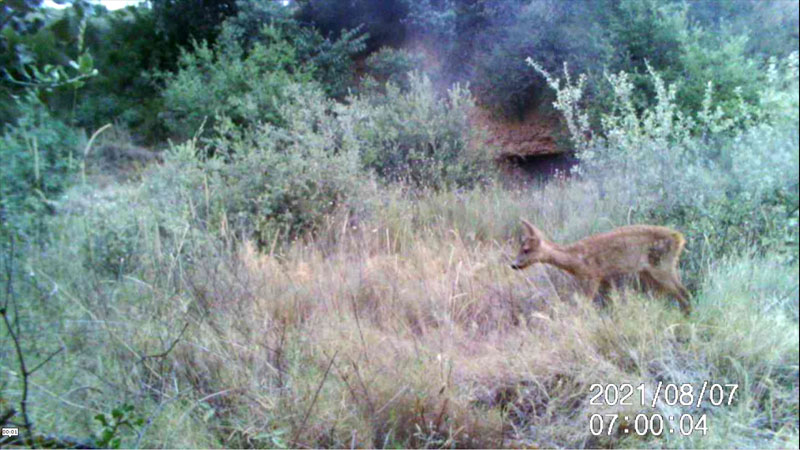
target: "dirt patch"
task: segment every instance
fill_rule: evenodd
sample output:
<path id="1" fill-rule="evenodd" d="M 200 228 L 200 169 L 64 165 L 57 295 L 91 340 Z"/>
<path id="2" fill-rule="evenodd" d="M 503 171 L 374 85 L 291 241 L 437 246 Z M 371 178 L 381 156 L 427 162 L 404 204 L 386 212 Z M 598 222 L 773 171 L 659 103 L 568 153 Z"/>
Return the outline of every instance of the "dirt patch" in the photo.
<path id="1" fill-rule="evenodd" d="M 486 143 L 491 147 L 498 148 L 498 157 L 504 159 L 523 158 L 561 154 L 565 151 L 557 146 L 555 136 L 555 131 L 558 125 L 556 117 L 549 117 L 533 112 L 528 113 L 522 121 L 508 121 L 495 119 L 490 112 L 476 107 L 470 117 L 474 125 L 486 131 Z"/>

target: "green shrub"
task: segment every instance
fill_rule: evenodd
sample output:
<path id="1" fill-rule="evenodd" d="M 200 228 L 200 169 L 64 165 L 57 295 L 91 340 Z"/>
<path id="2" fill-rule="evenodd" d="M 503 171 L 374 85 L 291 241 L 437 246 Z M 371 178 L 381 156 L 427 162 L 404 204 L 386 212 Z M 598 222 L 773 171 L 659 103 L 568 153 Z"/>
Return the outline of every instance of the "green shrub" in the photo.
<path id="1" fill-rule="evenodd" d="M 798 32 L 800 21 L 798 17 L 798 3 L 782 1 L 758 1 L 740 0 L 721 2 L 717 0 L 696 0 L 688 3 L 690 17 L 700 23 L 706 28 L 713 30 L 726 27 L 736 30 L 747 30 L 750 37 L 747 51 L 748 55 L 759 57 L 764 56 L 784 57 L 797 50 L 800 39 Z"/>
<path id="2" fill-rule="evenodd" d="M 478 22 L 482 11 L 477 8 L 473 9 L 459 8 L 451 2 L 442 2 L 427 0 L 419 0 L 414 2 L 408 2 L 408 14 L 404 20 L 407 27 L 415 36 L 424 36 L 446 46 L 457 46 L 460 37 L 458 28 L 458 21 L 466 16 L 472 19 L 473 23 Z"/>
<path id="3" fill-rule="evenodd" d="M 0 125 L 14 122 L 22 112 L 15 109 L 16 98 L 27 96 L 29 90 L 34 90 L 39 102 L 43 103 L 54 117 L 73 124 L 78 89 L 97 74 L 92 56 L 85 46 L 86 27 L 92 8 L 84 2 L 77 2 L 55 14 L 42 8 L 35 1 L 25 6 L 25 2 L 14 2 L 14 4 L 4 8 L 4 13 L 11 13 L 9 19 L 23 11 L 29 11 L 19 15 L 15 21 L 0 20 L 3 26 L 0 32 L 0 66 L 2 70 L 2 82 L 0 86 L 0 108 L 5 114 L 0 115 Z"/>
<path id="4" fill-rule="evenodd" d="M 664 70 L 679 71 L 680 75 L 674 78 L 680 87 L 676 101 L 683 110 L 696 111 L 701 110 L 708 81 L 713 81 L 716 104 L 728 114 L 733 114 L 740 104 L 740 97 L 752 104 L 758 97 L 758 91 L 763 88 L 766 73 L 760 70 L 756 61 L 746 55 L 748 37 L 744 34 L 736 34 L 731 30 L 724 29 L 712 32 L 695 27 L 682 34 L 680 57 L 673 69 L 667 66 Z"/>
<path id="5" fill-rule="evenodd" d="M 139 219 L 144 218 L 143 213 L 148 211 L 137 200 L 135 196 L 124 192 L 119 195 L 112 195 L 109 199 L 104 195 L 95 195 L 97 202 L 89 207 L 80 209 L 83 214 L 83 224 L 84 229 L 81 235 L 81 255 L 86 269 L 104 276 L 119 277 L 134 271 L 137 267 L 137 259 L 144 249 L 140 246 L 145 242 L 140 233 Z"/>
<path id="6" fill-rule="evenodd" d="M 262 30 L 265 42 L 258 42 L 246 53 L 237 39 L 236 32 L 232 27 L 225 27 L 214 46 L 210 47 L 204 42 L 194 44 L 191 52 L 182 52 L 177 73 L 163 75 L 166 81 L 163 97 L 165 110 L 164 117 L 168 129 L 178 138 L 185 139 L 194 135 L 207 118 L 212 121 L 206 129 L 213 128 L 213 120 L 218 116 L 226 116 L 238 126 L 245 128 L 253 126 L 261 121 L 277 124 L 281 124 L 280 106 L 285 100 L 284 89 L 291 83 L 309 81 L 311 77 L 309 70 L 301 66 L 296 55 L 296 50 L 277 28 L 267 27 Z"/>
<path id="7" fill-rule="evenodd" d="M 226 18 L 236 14 L 240 1 L 236 0 L 221 0 L 207 1 L 185 0 L 150 0 L 149 7 L 158 27 L 159 34 L 171 49 L 186 47 L 193 41 L 205 41 L 213 43 L 221 31 L 222 25 Z"/>
<path id="8" fill-rule="evenodd" d="M 414 71 L 421 69 L 423 59 L 421 54 L 416 53 L 403 49 L 396 49 L 389 47 L 383 47 L 376 52 L 371 54 L 366 60 L 367 72 L 379 81 L 393 83 L 405 90 L 409 89 L 410 83 L 408 73 Z"/>
<path id="9" fill-rule="evenodd" d="M 613 5 L 613 9 L 608 12 L 608 31 L 613 50 L 611 60 L 613 71 L 624 71 L 630 74 L 638 90 L 637 95 L 652 94 L 652 90 L 647 81 L 647 63 L 660 71 L 678 70 L 681 47 L 681 35 L 686 33 L 688 22 L 686 7 L 676 2 L 660 2 L 656 0 L 623 0 Z"/>
<path id="10" fill-rule="evenodd" d="M 468 90 L 456 84 L 448 92 L 446 97 L 439 97 L 427 76 L 413 72 L 409 77 L 409 89 L 405 91 L 395 84 L 388 83 L 385 93 L 372 92 L 353 96 L 348 99 L 349 104 L 338 111 L 344 128 L 350 130 L 359 146 L 363 165 L 388 180 L 402 180 L 421 187 L 463 186 L 477 183 L 488 178 L 491 165 L 489 152 L 478 144 L 477 137 L 470 126 L 468 115 L 474 103 Z"/>
<path id="11" fill-rule="evenodd" d="M 751 103 L 756 102 L 766 74 L 758 69 L 757 61 L 748 54 L 749 35 L 732 27 L 710 25 L 707 18 L 702 22 L 694 19 L 690 12 L 690 5 L 678 2 L 659 2 L 652 0 L 625 0 L 614 6 L 609 18 L 608 30 L 614 51 L 611 64 L 613 71 L 625 71 L 635 88 L 632 93 L 634 105 L 638 108 L 646 108 L 658 102 L 648 67 L 655 69 L 666 82 L 677 86 L 676 104 L 683 111 L 699 111 L 703 105 L 708 81 L 714 81 L 715 104 L 727 114 L 734 114 L 742 98 Z M 607 96 L 607 102 L 598 104 L 598 111 L 610 107 L 615 101 Z M 600 95 L 614 96 L 606 92 Z"/>
<path id="12" fill-rule="evenodd" d="M 5 125 L 0 145 L 0 225 L 3 230 L 26 234 L 33 231 L 33 226 L 40 222 L 42 215 L 51 209 L 51 202 L 67 185 L 78 166 L 76 156 L 81 138 L 77 132 L 51 116 L 43 104 L 31 94 L 17 103 L 21 114 L 14 125 Z"/>
<path id="13" fill-rule="evenodd" d="M 323 38 L 317 30 L 312 28 L 299 28 L 293 42 L 297 49 L 299 59 L 310 66 L 314 77 L 323 87 L 327 95 L 336 98 L 342 98 L 347 94 L 349 89 L 355 85 L 355 78 L 353 57 L 365 50 L 368 35 L 361 32 L 361 27 L 342 31 L 338 39 Z"/>
<path id="14" fill-rule="evenodd" d="M 96 128 L 112 120 L 121 122 L 141 140 L 150 143 L 164 138 L 166 133 L 165 127 L 158 119 L 158 114 L 162 109 L 158 86 L 151 74 L 159 70 L 174 69 L 180 55 L 177 43 L 169 41 L 165 35 L 159 31 L 157 18 L 152 9 L 143 7 L 132 7 L 112 11 L 107 14 L 92 17 L 88 22 L 86 44 L 94 56 L 100 74 L 88 83 L 81 95 L 75 110 L 75 122 L 83 127 Z"/>
<path id="15" fill-rule="evenodd" d="M 472 82 L 477 97 L 483 104 L 508 117 L 521 119 L 529 107 L 538 105 L 546 87 L 524 62 L 527 56 L 536 55 L 537 60 L 548 70 L 556 70 L 564 60 L 568 61 L 571 68 L 580 72 L 600 70 L 608 58 L 610 50 L 605 34 L 592 19 L 600 5 L 589 2 L 569 3 L 554 1 L 531 2 L 519 10 L 517 19 L 507 26 L 495 28 L 495 35 L 485 39 L 489 46 L 478 51 L 475 58 L 475 73 Z"/>
<path id="16" fill-rule="evenodd" d="M 207 147 L 197 148 L 194 140 L 174 148 L 167 156 L 166 167 L 158 172 L 158 177 L 171 177 L 176 170 L 188 174 L 181 179 L 185 183 L 176 191 L 186 193 L 194 207 L 194 213 L 214 230 L 221 230 L 227 227 L 247 235 L 254 235 L 263 243 L 271 242 L 279 234 L 291 238 L 316 228 L 325 216 L 341 209 L 350 210 L 358 208 L 359 194 L 367 178 L 360 169 L 358 150 L 351 135 L 344 133 L 335 117 L 329 111 L 335 106 L 320 89 L 308 84 L 294 84 L 285 88 L 286 101 L 279 107 L 279 113 L 284 120 L 283 128 L 265 122 L 246 130 L 238 129 L 232 120 L 224 118 L 218 122 L 207 145 L 214 148 L 212 157 L 204 157 Z"/>
<path id="17" fill-rule="evenodd" d="M 249 127 L 239 127 L 231 117 L 218 116 L 209 138 L 189 141 L 176 147 L 168 153 L 164 167 L 149 177 L 152 195 L 170 198 L 166 204 L 192 204 L 192 214 L 210 229 L 220 231 L 226 228 L 257 237 L 262 243 L 270 243 L 279 236 L 291 238 L 318 229 L 325 217 L 340 211 L 359 213 L 365 210 L 374 173 L 388 181 L 404 181 L 418 187 L 470 186 L 490 178 L 491 156 L 478 142 L 469 125 L 468 114 L 473 104 L 468 91 L 456 84 L 445 98 L 437 96 L 431 83 L 424 75 L 411 74 L 408 92 L 389 82 L 384 92 L 370 92 L 350 97 L 345 105 L 326 98 L 322 90 L 313 83 L 297 83 L 286 86 L 283 91 L 283 101 L 276 112 L 282 119 L 280 126 L 265 121 Z M 177 181 L 168 181 L 176 173 L 182 174 Z"/>
<path id="18" fill-rule="evenodd" d="M 296 16 L 300 22 L 312 24 L 325 36 L 333 36 L 344 30 L 351 30 L 362 27 L 369 37 L 367 43 L 370 50 L 374 50 L 385 45 L 400 45 L 404 40 L 406 27 L 402 20 L 407 16 L 410 2 L 406 0 L 352 0 L 345 2 L 338 0 L 317 0 L 296 2 L 298 6 Z"/>
<path id="19" fill-rule="evenodd" d="M 349 88 L 353 87 L 355 79 L 353 57 L 365 50 L 368 35 L 362 32 L 362 26 L 356 26 L 351 29 L 342 28 L 333 33 L 323 34 L 315 28 L 294 18 L 291 9 L 274 2 L 238 1 L 238 14 L 227 21 L 226 26 L 237 30 L 237 38 L 248 52 L 254 43 L 259 42 L 269 45 L 269 41 L 264 39 L 261 29 L 267 24 L 279 30 L 296 50 L 297 59 L 313 73 L 314 79 L 318 81 L 329 96 L 339 98 L 345 96 Z M 338 39 L 332 38 L 338 34 Z"/>

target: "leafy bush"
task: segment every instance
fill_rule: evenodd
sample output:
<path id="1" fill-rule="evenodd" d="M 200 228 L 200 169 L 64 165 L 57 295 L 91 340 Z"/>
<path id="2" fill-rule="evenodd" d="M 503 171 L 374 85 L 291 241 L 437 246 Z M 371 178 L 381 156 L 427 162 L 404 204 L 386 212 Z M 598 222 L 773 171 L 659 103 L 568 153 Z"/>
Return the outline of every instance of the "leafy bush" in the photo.
<path id="1" fill-rule="evenodd" d="M 608 13 L 608 21 L 609 37 L 614 50 L 611 61 L 614 69 L 633 74 L 647 74 L 646 63 L 660 70 L 669 70 L 677 68 L 681 50 L 681 35 L 685 33 L 688 23 L 686 7 L 676 2 L 660 2 L 656 0 L 623 0 L 611 5 L 612 9 Z"/>
<path id="2" fill-rule="evenodd" d="M 364 51 L 366 47 L 367 34 L 360 33 L 362 28 L 358 27 L 351 30 L 343 30 L 339 38 L 335 40 L 325 38 L 316 30 L 312 28 L 300 28 L 293 42 L 297 49 L 299 59 L 309 65 L 310 65 L 314 79 L 321 83 L 326 93 L 331 97 L 340 98 L 346 95 L 348 91 L 355 83 L 353 56 Z"/>
<path id="3" fill-rule="evenodd" d="M 404 180 L 414 185 L 437 188 L 449 185 L 458 186 L 471 185 L 487 178 L 491 164 L 489 152 L 477 144 L 477 137 L 469 124 L 468 114 L 474 103 L 469 91 L 459 85 L 454 85 L 444 98 L 438 96 L 427 76 L 412 72 L 409 76 L 409 90 L 404 92 L 398 85 L 388 83 L 385 93 L 366 93 L 348 98 L 349 105 L 338 111 L 345 128 L 351 129 L 360 147 L 361 158 L 365 167 L 375 170 L 381 176 L 390 180 Z"/>
<path id="4" fill-rule="evenodd" d="M 263 120 L 274 124 L 281 124 L 280 106 L 285 100 L 284 90 L 290 83 L 309 81 L 311 76 L 310 71 L 299 64 L 295 49 L 278 28 L 267 27 L 262 30 L 265 43 L 258 42 L 246 53 L 237 39 L 236 30 L 226 26 L 213 48 L 204 42 L 194 43 L 192 52 L 182 52 L 179 64 L 180 68 L 176 74 L 165 74 L 166 85 L 163 93 L 166 125 L 176 137 L 187 138 L 195 134 L 205 120 L 210 118 L 212 127 L 216 116 L 226 116 L 240 127 L 249 128 Z"/>
<path id="5" fill-rule="evenodd" d="M 123 191 L 110 194 L 95 194 L 95 202 L 91 205 L 70 206 L 64 210 L 76 216 L 83 215 L 83 232 L 80 237 L 81 258 L 87 271 L 114 278 L 123 276 L 137 269 L 139 257 L 144 253 L 142 232 L 140 220 L 150 220 L 157 219 L 133 192 Z"/>
<path id="6" fill-rule="evenodd" d="M 365 175 L 361 172 L 358 151 L 352 136 L 342 131 L 340 125 L 330 111 L 334 106 L 321 90 L 308 84 L 292 84 L 285 88 L 285 101 L 277 111 L 285 121 L 282 128 L 266 122 L 245 130 L 238 129 L 231 119 L 220 120 L 208 144 L 215 149 L 211 157 L 201 156 L 206 153 L 193 140 L 178 146 L 168 153 L 166 166 L 156 177 L 169 178 L 174 171 L 180 170 L 188 175 L 182 178 L 185 184 L 177 190 L 186 194 L 196 206 L 196 214 L 213 229 L 221 230 L 226 227 L 255 236 L 263 243 L 271 242 L 279 234 L 292 238 L 319 225 L 323 217 L 340 209 L 350 210 L 358 207 L 358 193 L 364 184 Z"/>
<path id="7" fill-rule="evenodd" d="M 237 30 L 237 39 L 248 52 L 254 43 L 260 42 L 269 46 L 269 41 L 264 39 L 261 30 L 266 25 L 277 28 L 296 50 L 296 58 L 311 71 L 315 80 L 321 83 L 326 93 L 331 97 L 342 98 L 354 83 L 353 56 L 364 51 L 366 47 L 367 34 L 362 33 L 362 26 L 356 26 L 351 29 L 341 28 L 338 32 L 339 37 L 333 40 L 334 32 L 324 36 L 317 29 L 299 21 L 292 16 L 291 9 L 274 2 L 259 2 L 239 1 L 238 6 L 238 14 L 227 21 L 225 26 Z"/>
<path id="8" fill-rule="evenodd" d="M 167 155 L 165 167 L 150 177 L 154 197 L 168 191 L 186 197 L 201 221 L 213 230 L 234 229 L 247 235 L 255 235 L 263 243 L 273 242 L 280 235 L 291 238 L 318 228 L 323 218 L 339 211 L 358 212 L 365 209 L 373 172 L 389 181 L 402 180 L 421 187 L 469 186 L 489 178 L 490 155 L 479 146 L 469 127 L 468 113 L 473 103 L 468 91 L 456 84 L 444 99 L 437 96 L 430 81 L 422 75 L 412 73 L 408 92 L 389 82 L 384 92 L 370 92 L 350 97 L 345 105 L 326 98 L 320 87 L 307 83 L 293 83 L 283 89 L 283 101 L 276 112 L 283 120 L 280 126 L 265 121 L 242 129 L 230 118 L 222 116 L 216 123 L 210 138 L 200 141 L 192 140 L 176 147 Z M 173 177 L 176 172 L 183 173 L 177 186 L 159 181 Z M 181 203 L 187 200 L 174 199 L 168 203 Z"/>
<path id="9" fill-rule="evenodd" d="M 514 26 L 524 7 L 532 2 L 528 0 L 487 0 L 468 2 L 461 2 L 434 0 L 420 0 L 408 3 L 408 14 L 402 21 L 409 35 L 407 40 L 423 47 L 430 56 L 436 62 L 434 79 L 440 79 L 448 83 L 470 81 L 474 86 L 479 85 L 482 74 L 476 75 L 476 68 L 483 66 L 485 58 L 497 44 L 499 39 L 503 39 L 508 35 L 507 30 Z"/>
<path id="10" fill-rule="evenodd" d="M 688 4 L 677 2 L 659 2 L 652 0 L 625 0 L 613 6 L 609 18 L 608 31 L 614 50 L 611 65 L 614 71 L 625 71 L 635 88 L 632 93 L 634 105 L 639 109 L 652 106 L 659 101 L 650 77 L 649 67 L 654 68 L 667 83 L 674 83 L 677 87 L 676 105 L 683 111 L 699 111 L 702 107 L 708 82 L 713 80 L 716 104 L 727 114 L 733 114 L 740 103 L 740 97 L 751 103 L 755 102 L 764 80 L 764 72 L 758 70 L 758 62 L 748 54 L 748 35 L 744 32 L 736 32 L 736 28 L 709 24 L 710 18 L 703 17 L 703 23 L 697 20 Z M 613 106 L 613 94 L 605 91 L 607 102 L 598 104 L 598 111 Z"/>
<path id="11" fill-rule="evenodd" d="M 481 14 L 470 11 L 460 10 L 451 2 L 442 2 L 427 0 L 420 0 L 413 2 L 408 2 L 408 14 L 404 21 L 408 29 L 415 37 L 424 36 L 445 45 L 458 45 L 459 36 L 466 37 L 458 33 L 458 27 L 458 20 L 464 16 L 477 16 Z"/>
<path id="12" fill-rule="evenodd" d="M 35 89 L 38 100 L 48 107 L 49 111 L 55 117 L 69 122 L 73 122 L 77 91 L 88 79 L 96 75 L 92 58 L 85 45 L 86 26 L 93 7 L 83 2 L 76 2 L 56 15 L 52 14 L 35 2 L 13 2 L 13 5 L 4 6 L 1 14 L 10 21 L 0 19 L 3 27 L 0 31 L 0 66 L 2 70 L 2 82 L 0 92 L 0 125 L 14 122 L 23 112 L 16 109 L 15 98 L 25 96 L 29 89 Z"/>
<path id="13" fill-rule="evenodd" d="M 84 127 L 96 128 L 112 120 L 120 122 L 133 131 L 139 141 L 153 142 L 164 138 L 166 131 L 158 116 L 162 108 L 159 87 L 151 74 L 159 70 L 174 69 L 180 53 L 176 43 L 168 41 L 167 37 L 159 31 L 157 19 L 152 9 L 141 7 L 128 7 L 90 18 L 87 28 L 86 46 L 91 50 L 100 72 L 98 76 L 87 84 L 76 107 L 75 114 L 76 123 Z"/>
<path id="14" fill-rule="evenodd" d="M 688 3 L 690 17 L 712 31 L 726 27 L 735 30 L 747 30 L 750 37 L 747 47 L 747 55 L 756 57 L 767 56 L 785 57 L 797 50 L 800 39 L 798 32 L 800 21 L 797 2 L 773 1 L 773 2 L 741 0 L 722 2 L 715 0 L 696 0 Z"/>
<path id="15" fill-rule="evenodd" d="M 6 227 L 15 232 L 24 234 L 33 231 L 33 225 L 39 222 L 41 215 L 50 209 L 50 201 L 65 188 L 78 166 L 76 156 L 81 136 L 62 122 L 52 117 L 42 103 L 37 100 L 33 94 L 29 94 L 26 98 L 18 102 L 18 108 L 21 113 L 15 124 L 5 126 L 0 147 L 0 221 L 3 231 L 7 231 Z"/>
<path id="16" fill-rule="evenodd" d="M 213 43 L 222 29 L 222 25 L 226 18 L 236 14 L 240 1 L 236 0 L 221 0 L 207 1 L 185 0 L 151 0 L 151 6 L 158 30 L 171 49 L 187 47 L 193 41 L 204 41 Z"/>
<path id="17" fill-rule="evenodd" d="M 404 42 L 405 32 L 405 27 L 402 21 L 407 15 L 409 2 L 405 0 L 353 0 L 345 2 L 337 0 L 298 1 L 297 17 L 301 22 L 313 24 L 325 36 L 332 36 L 344 30 L 352 30 L 362 26 L 369 37 L 367 43 L 370 50 L 374 50 L 385 45 L 398 45 Z"/>
<path id="18" fill-rule="evenodd" d="M 479 25 L 482 31 L 476 33 L 473 53 L 469 56 L 474 70 L 471 77 L 477 98 L 485 105 L 508 117 L 519 118 L 531 107 L 541 104 L 546 86 L 525 65 L 524 58 L 532 55 L 545 70 L 555 72 L 565 60 L 573 72 L 593 74 L 588 80 L 587 92 L 601 100 L 593 102 L 598 113 L 613 106 L 613 94 L 600 81 L 599 73 L 607 66 L 612 72 L 625 71 L 634 85 L 634 104 L 638 109 L 652 106 L 656 101 L 646 65 L 656 68 L 666 82 L 679 84 L 677 102 L 682 109 L 698 110 L 701 106 L 707 80 L 714 80 L 717 103 L 730 114 L 741 96 L 751 103 L 757 98 L 756 93 L 763 81 L 763 72 L 756 71 L 757 63 L 750 51 L 748 35 L 739 28 L 717 24 L 707 17 L 691 15 L 692 7 L 679 1 L 633 0 L 567 3 L 548 0 L 537 0 L 515 7 L 509 1 L 504 19 L 485 14 L 488 19 Z M 465 55 L 452 54 L 449 66 L 459 66 Z M 471 11 L 456 13 L 460 15 L 475 14 Z"/>
<path id="19" fill-rule="evenodd" d="M 548 70 L 555 70 L 566 59 L 571 67 L 581 72 L 599 70 L 608 58 L 609 51 L 604 33 L 590 20 L 598 6 L 588 2 L 568 3 L 552 1 L 539 1 L 530 3 L 519 11 L 519 17 L 510 25 L 495 29 L 496 34 L 490 42 L 488 47 L 479 51 L 475 60 L 475 75 L 473 81 L 477 98 L 484 104 L 508 117 L 520 119 L 529 107 L 538 103 L 545 87 L 525 63 L 525 57 L 532 55 Z"/>
<path id="20" fill-rule="evenodd" d="M 403 49 L 396 49 L 389 47 L 383 47 L 376 52 L 371 54 L 366 60 L 367 72 L 378 80 L 384 82 L 388 82 L 396 84 L 404 90 L 408 89 L 410 85 L 409 76 L 409 72 L 420 70 L 422 65 L 422 55 Z"/>
<path id="21" fill-rule="evenodd" d="M 680 87 L 676 101 L 683 110 L 697 111 L 701 110 L 708 81 L 713 81 L 716 104 L 728 114 L 734 114 L 740 103 L 740 97 L 752 104 L 756 101 L 765 80 L 765 71 L 760 71 L 757 62 L 746 55 L 748 37 L 744 34 L 736 34 L 731 30 L 723 30 L 711 33 L 696 26 L 682 34 L 681 50 L 678 63 L 672 69 L 668 66 L 663 69 L 680 73 L 674 78 Z"/>

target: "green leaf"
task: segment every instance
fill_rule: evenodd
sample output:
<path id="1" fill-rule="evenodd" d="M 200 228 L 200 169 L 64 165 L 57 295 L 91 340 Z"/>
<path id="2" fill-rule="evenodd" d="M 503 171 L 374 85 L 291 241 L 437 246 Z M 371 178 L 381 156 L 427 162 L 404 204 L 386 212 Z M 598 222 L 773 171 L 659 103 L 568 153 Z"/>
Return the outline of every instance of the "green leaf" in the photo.
<path id="1" fill-rule="evenodd" d="M 87 51 L 80 56 L 78 60 L 79 64 L 79 70 L 81 74 L 90 74 L 94 69 L 94 64 L 92 56 Z"/>
<path id="2" fill-rule="evenodd" d="M 97 414 L 94 418 L 95 420 L 99 422 L 104 426 L 108 426 L 107 420 L 104 414 Z"/>

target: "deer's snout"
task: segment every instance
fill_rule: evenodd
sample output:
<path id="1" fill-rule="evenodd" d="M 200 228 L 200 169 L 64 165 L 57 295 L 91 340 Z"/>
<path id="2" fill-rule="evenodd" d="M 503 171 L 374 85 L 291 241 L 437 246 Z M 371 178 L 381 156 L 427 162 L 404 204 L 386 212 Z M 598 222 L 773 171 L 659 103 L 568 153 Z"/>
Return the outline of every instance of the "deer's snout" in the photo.
<path id="1" fill-rule="evenodd" d="M 510 267 L 515 270 L 518 270 L 522 268 L 522 266 L 517 262 L 519 261 L 515 261 L 511 263 Z"/>

